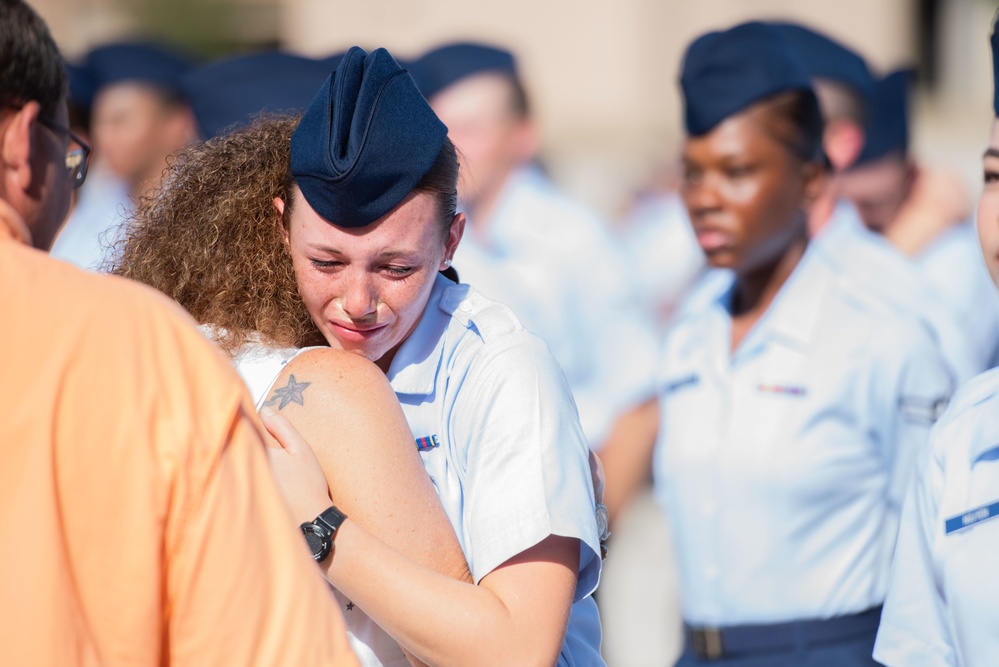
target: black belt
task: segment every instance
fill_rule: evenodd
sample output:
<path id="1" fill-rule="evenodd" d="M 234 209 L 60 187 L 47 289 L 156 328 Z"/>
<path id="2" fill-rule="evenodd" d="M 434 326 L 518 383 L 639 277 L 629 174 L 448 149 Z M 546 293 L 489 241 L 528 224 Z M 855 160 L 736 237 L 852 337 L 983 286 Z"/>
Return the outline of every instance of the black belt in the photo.
<path id="1" fill-rule="evenodd" d="M 880 622 L 882 607 L 878 606 L 869 610 L 855 614 L 819 620 L 803 620 L 775 624 L 722 627 L 693 627 L 685 625 L 687 640 L 695 655 L 701 660 L 714 660 L 736 655 L 789 650 L 813 644 L 833 643 L 876 631 Z"/>

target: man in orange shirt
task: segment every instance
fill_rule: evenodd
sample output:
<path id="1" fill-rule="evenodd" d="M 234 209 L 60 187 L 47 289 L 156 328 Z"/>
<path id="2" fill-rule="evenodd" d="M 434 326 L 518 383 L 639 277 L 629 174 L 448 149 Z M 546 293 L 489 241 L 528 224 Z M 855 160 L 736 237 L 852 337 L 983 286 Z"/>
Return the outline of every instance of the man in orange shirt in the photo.
<path id="1" fill-rule="evenodd" d="M 151 290 L 121 279 L 87 274 L 44 255 L 67 212 L 71 188 L 85 177 L 87 147 L 67 129 L 66 84 L 61 58 L 42 20 L 20 0 L 0 0 L 0 307 L 4 320 L 0 342 L 0 402 L 4 413 L 0 425 L 0 577 L 0 665 L 355 665 L 340 616 L 270 476 L 260 428 L 247 392 L 226 360 L 203 339 L 176 305 Z"/>

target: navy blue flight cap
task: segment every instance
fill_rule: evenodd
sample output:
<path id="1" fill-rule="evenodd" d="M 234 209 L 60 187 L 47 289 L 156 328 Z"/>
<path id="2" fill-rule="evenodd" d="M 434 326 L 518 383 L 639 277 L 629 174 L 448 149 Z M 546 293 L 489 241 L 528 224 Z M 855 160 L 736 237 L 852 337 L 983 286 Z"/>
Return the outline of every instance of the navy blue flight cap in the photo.
<path id="1" fill-rule="evenodd" d="M 839 42 L 824 34 L 799 24 L 787 22 L 771 22 L 770 25 L 779 31 L 799 56 L 806 70 L 811 77 L 830 80 L 844 85 L 862 96 L 865 102 L 871 100 L 875 90 L 875 78 L 871 73 L 865 60 L 857 53 Z"/>
<path id="2" fill-rule="evenodd" d="M 442 45 L 427 52 L 411 64 L 411 72 L 422 93 L 429 99 L 446 88 L 467 77 L 485 73 L 498 73 L 506 75 L 516 80 L 518 76 L 516 61 L 512 53 L 506 50 L 486 44 L 469 42 Z"/>
<path id="3" fill-rule="evenodd" d="M 330 71 L 326 62 L 282 52 L 261 52 L 230 58 L 193 69 L 183 77 L 182 82 L 202 136 L 207 139 L 249 123 L 255 114 L 266 111 L 305 111 Z"/>
<path id="4" fill-rule="evenodd" d="M 856 163 L 858 165 L 876 160 L 893 153 L 907 155 L 909 142 L 909 91 L 915 72 L 910 69 L 901 69 L 886 75 L 881 81 L 877 82 L 866 126 L 866 139 L 864 148 Z"/>
<path id="5" fill-rule="evenodd" d="M 724 31 L 707 33 L 696 39 L 687 49 L 682 66 L 680 80 L 685 106 L 684 120 L 687 133 L 693 137 L 706 134 L 722 121 L 757 102 L 782 92 L 800 90 L 812 94 L 811 80 L 788 45 L 776 30 L 759 22 L 747 22 Z"/>
<path id="6" fill-rule="evenodd" d="M 96 92 L 108 85 L 124 82 L 136 82 L 155 86 L 172 93 L 182 93 L 181 78 L 193 65 L 192 61 L 183 55 L 154 44 L 137 42 L 108 44 L 94 49 L 87 55 L 86 65 L 93 77 Z"/>
<path id="7" fill-rule="evenodd" d="M 95 92 L 95 84 L 90 70 L 84 65 L 79 65 L 68 62 L 65 64 L 68 80 L 69 101 L 73 104 L 83 109 L 90 110 Z"/>
<path id="8" fill-rule="evenodd" d="M 328 222 L 337 226 L 353 228 L 367 226 L 387 214 L 409 195 L 434 164 L 447 138 L 447 127 L 437 118 L 409 75 L 385 49 L 378 49 L 369 54 L 359 47 L 352 47 L 345 55 L 334 73 L 329 76 L 305 113 L 291 140 L 291 170 L 303 195 L 311 207 Z"/>
<path id="9" fill-rule="evenodd" d="M 993 29 L 990 38 L 990 42 L 992 58 L 994 86 L 993 97 L 993 109 L 996 117 L 999 117 L 999 33 L 999 12 L 998 12 L 993 24 Z"/>

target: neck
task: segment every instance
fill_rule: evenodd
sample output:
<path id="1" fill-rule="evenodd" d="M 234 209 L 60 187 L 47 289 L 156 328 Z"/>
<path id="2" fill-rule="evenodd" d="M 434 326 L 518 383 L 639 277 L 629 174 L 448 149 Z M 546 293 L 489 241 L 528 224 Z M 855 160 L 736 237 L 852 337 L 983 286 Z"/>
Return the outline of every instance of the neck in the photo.
<path id="1" fill-rule="evenodd" d="M 9 238 L 16 242 L 29 246 L 33 245 L 31 232 L 21 215 L 7 202 L 0 197 L 0 239 Z"/>
<path id="2" fill-rule="evenodd" d="M 765 312 L 802 258 L 808 245 L 808 237 L 803 229 L 792 240 L 784 252 L 774 261 L 747 272 L 737 274 L 734 299 L 732 307 L 732 316 L 737 317 L 758 315 Z"/>

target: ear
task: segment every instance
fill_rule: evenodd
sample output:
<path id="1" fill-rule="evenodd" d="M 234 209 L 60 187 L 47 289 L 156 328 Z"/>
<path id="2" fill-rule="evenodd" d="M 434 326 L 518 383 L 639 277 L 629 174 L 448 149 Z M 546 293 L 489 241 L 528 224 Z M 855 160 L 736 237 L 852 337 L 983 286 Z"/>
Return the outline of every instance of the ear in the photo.
<path id="1" fill-rule="evenodd" d="M 167 134 L 171 145 L 169 148 L 171 152 L 175 152 L 198 140 L 199 136 L 196 121 L 193 113 L 190 108 L 184 106 L 173 111 L 168 119 L 167 126 L 168 130 Z"/>
<path id="2" fill-rule="evenodd" d="M 803 171 L 804 189 L 803 193 L 806 210 L 810 208 L 822 195 L 826 191 L 828 180 L 828 171 L 825 166 L 817 162 L 807 162 L 802 166 Z"/>
<path id="3" fill-rule="evenodd" d="M 445 250 L 444 259 L 453 259 L 458 246 L 462 238 L 467 218 L 464 213 L 457 213 L 452 220 L 448 232 L 448 236 L 445 243 Z M 447 268 L 442 262 L 438 270 L 443 270 Z"/>
<path id="4" fill-rule="evenodd" d="M 288 226 L 285 222 L 284 218 L 285 204 L 284 200 L 279 197 L 275 197 L 273 200 L 273 205 L 276 212 L 276 220 L 281 233 L 282 239 L 286 246 L 289 244 L 289 237 Z"/>
<path id="5" fill-rule="evenodd" d="M 29 190 L 32 183 L 33 174 L 31 156 L 33 133 L 33 127 L 40 113 L 40 106 L 37 102 L 33 101 L 25 104 L 23 108 L 15 113 L 3 129 L 3 134 L 0 138 L 0 155 L 5 171 L 13 177 L 15 185 L 23 191 Z"/>
<path id="6" fill-rule="evenodd" d="M 864 129 L 855 122 L 847 120 L 836 120 L 828 123 L 824 133 L 823 147 L 836 172 L 841 172 L 850 167 L 858 159 L 866 141 L 866 134 Z"/>
<path id="7" fill-rule="evenodd" d="M 514 153 L 518 162 L 523 163 L 527 162 L 534 158 L 540 148 L 540 142 L 539 133 L 535 124 L 532 119 L 528 117 L 517 120 L 514 129 L 512 145 Z"/>

